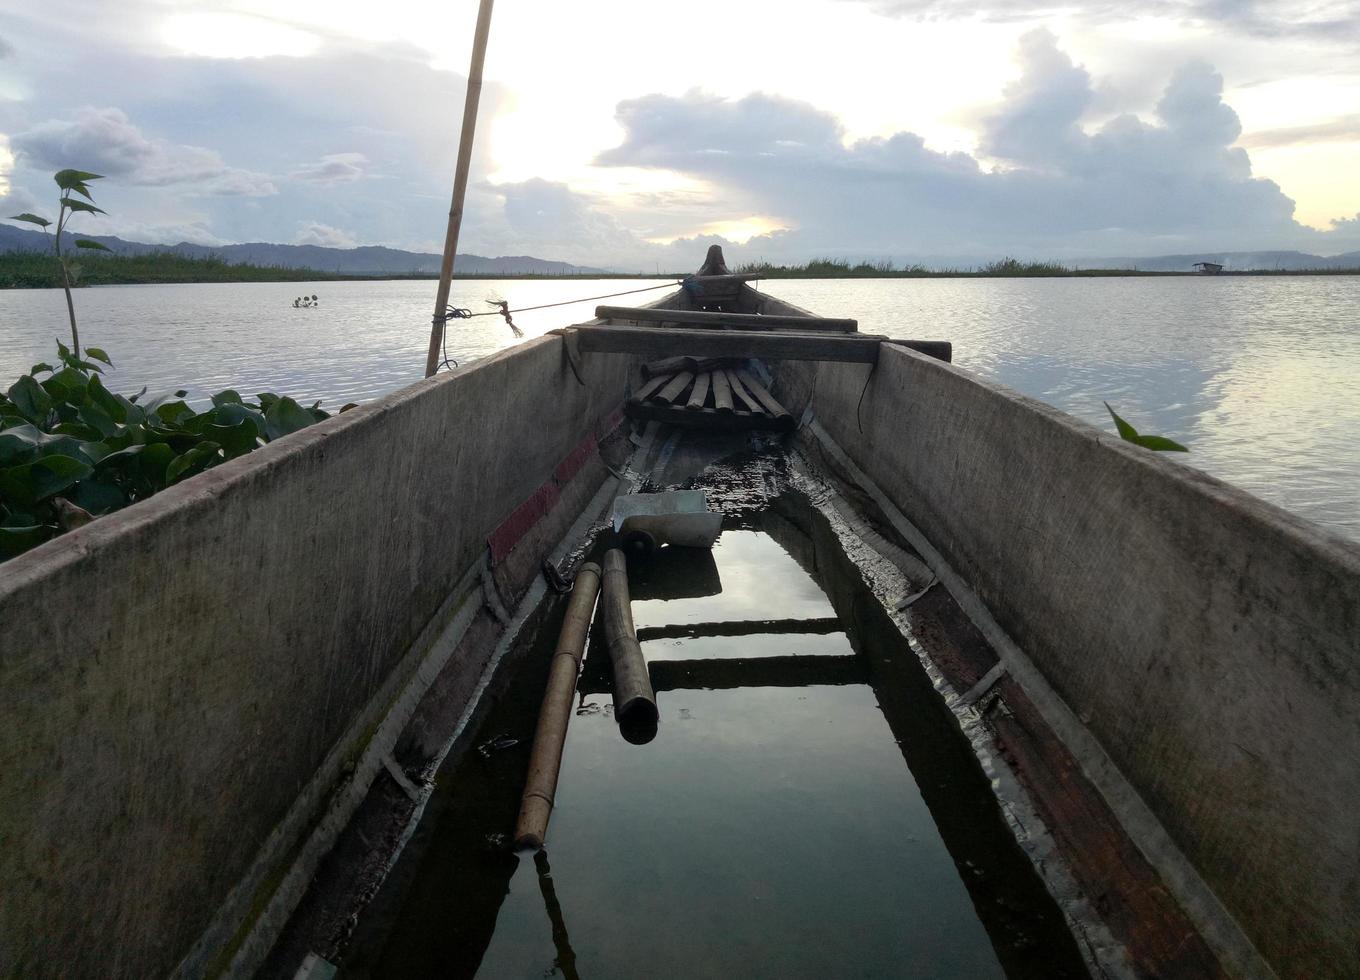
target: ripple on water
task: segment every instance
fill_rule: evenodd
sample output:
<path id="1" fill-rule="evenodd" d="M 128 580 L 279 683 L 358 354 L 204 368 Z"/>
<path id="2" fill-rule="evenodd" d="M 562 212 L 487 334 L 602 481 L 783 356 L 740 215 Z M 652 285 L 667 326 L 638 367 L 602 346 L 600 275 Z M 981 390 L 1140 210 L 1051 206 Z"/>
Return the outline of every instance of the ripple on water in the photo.
<path id="1" fill-rule="evenodd" d="M 1223 278 L 1171 279 L 783 280 L 766 284 L 773 293 L 821 314 L 856 316 L 864 331 L 953 340 L 958 364 L 1109 430 L 1106 400 L 1141 430 L 1165 434 L 1192 447 L 1191 455 L 1177 458 L 1354 539 L 1360 536 L 1360 277 Z M 119 363 L 111 382 L 121 390 L 191 388 L 198 397 L 229 386 L 247 393 L 272 390 L 323 402 L 323 408 L 370 400 L 418 379 L 423 372 L 434 284 L 427 281 L 128 286 L 82 290 L 77 297 L 83 337 L 108 349 Z M 65 311 L 60 290 L 0 290 L 0 377 L 10 378 L 51 356 L 53 338 L 64 335 Z M 641 280 L 457 281 L 450 301 L 481 312 L 487 298 L 507 299 L 513 308 L 646 286 Z M 465 362 L 492 354 L 517 342 L 498 316 L 454 322 L 448 344 L 450 356 Z M 592 316 L 594 301 L 516 315 L 528 338 Z M 319 309 L 293 309 L 291 300 L 305 291 L 321 296 Z"/>

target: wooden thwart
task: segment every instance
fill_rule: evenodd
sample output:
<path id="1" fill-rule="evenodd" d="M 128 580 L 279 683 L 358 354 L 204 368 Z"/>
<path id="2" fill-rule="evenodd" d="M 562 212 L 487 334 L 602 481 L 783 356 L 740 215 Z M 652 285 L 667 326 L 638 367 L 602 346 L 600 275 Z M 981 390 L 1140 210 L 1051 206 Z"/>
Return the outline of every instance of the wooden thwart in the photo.
<path id="1" fill-rule="evenodd" d="M 625 353 L 661 356 L 684 355 L 704 358 L 715 357 L 782 359 L 873 363 L 877 360 L 879 344 L 888 338 L 855 334 L 788 334 L 769 332 L 744 332 L 698 329 L 676 329 L 661 327 L 626 327 L 592 325 L 565 329 L 575 332 L 582 353 Z"/>
<path id="2" fill-rule="evenodd" d="M 629 402 L 625 409 L 626 416 L 637 419 L 658 421 L 685 427 L 784 432 L 793 430 L 794 419 L 787 415 L 777 418 L 762 412 L 734 411 L 721 413 L 711 406 L 696 410 L 652 402 Z"/>
<path id="3" fill-rule="evenodd" d="M 738 358 L 699 358 L 683 356 L 676 356 L 656 360 L 642 364 L 642 371 L 644 378 L 651 379 L 658 375 L 671 375 L 684 369 L 695 373 L 709 372 L 721 367 L 738 366 Z"/>
<path id="4" fill-rule="evenodd" d="M 596 308 L 596 316 L 603 319 L 616 319 L 674 324 L 680 326 L 722 327 L 760 331 L 779 330 L 844 333 L 857 331 L 857 320 L 787 315 L 761 315 L 685 310 L 672 310 L 649 307 L 633 307 L 602 305 Z"/>

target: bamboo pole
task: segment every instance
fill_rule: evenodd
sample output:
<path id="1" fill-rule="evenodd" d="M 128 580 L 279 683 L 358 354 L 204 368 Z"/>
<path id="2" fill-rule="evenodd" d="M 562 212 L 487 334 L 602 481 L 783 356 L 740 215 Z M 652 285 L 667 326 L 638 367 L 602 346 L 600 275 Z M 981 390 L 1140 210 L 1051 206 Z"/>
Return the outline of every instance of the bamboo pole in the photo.
<path id="1" fill-rule="evenodd" d="M 603 569 L 603 586 L 601 604 L 604 616 L 607 643 L 613 670 L 614 717 L 628 741 L 649 741 L 654 734 L 659 714 L 646 663 L 636 636 L 632 617 L 626 560 L 622 550 L 612 549 L 605 554 Z"/>
<path id="2" fill-rule="evenodd" d="M 550 668 L 548 684 L 543 699 L 530 758 L 529 768 L 514 836 L 516 846 L 537 849 L 543 846 L 554 800 L 564 744 L 587 633 L 601 582 L 600 567 L 593 563 L 585 563 L 578 572 Z"/>
<path id="3" fill-rule="evenodd" d="M 481 0 L 474 37 L 453 191 L 431 332 L 425 376 L 435 375 L 439 362 L 439 352 L 446 327 L 445 319 L 454 262 L 462 218 L 481 89 L 485 52 L 494 0 Z"/>

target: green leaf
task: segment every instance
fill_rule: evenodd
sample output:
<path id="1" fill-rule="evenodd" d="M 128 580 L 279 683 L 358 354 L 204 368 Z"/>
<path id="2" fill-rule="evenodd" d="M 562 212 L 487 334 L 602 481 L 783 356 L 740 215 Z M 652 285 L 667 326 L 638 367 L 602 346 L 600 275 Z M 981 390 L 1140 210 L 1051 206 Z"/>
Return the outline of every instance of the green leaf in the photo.
<path id="1" fill-rule="evenodd" d="M 1151 435 L 1139 435 L 1134 441 L 1142 447 L 1155 451 L 1189 452 L 1188 448 L 1166 437 Z"/>
<path id="2" fill-rule="evenodd" d="M 235 458 L 250 452 L 259 447 L 259 433 L 254 422 L 249 419 L 244 419 L 235 424 L 229 425 L 208 425 L 203 434 L 222 446 L 228 458 Z"/>
<path id="3" fill-rule="evenodd" d="M 40 458 L 29 463 L 0 471 L 0 491 L 13 499 L 24 503 L 39 502 L 65 489 L 91 474 L 94 468 L 88 463 L 70 456 L 54 455 Z"/>
<path id="4" fill-rule="evenodd" d="M 105 387 L 98 375 L 92 375 L 86 390 L 86 396 L 89 402 L 99 407 L 114 422 L 122 423 L 127 421 L 127 414 L 123 403 Z"/>
<path id="5" fill-rule="evenodd" d="M 118 426 L 105 410 L 92 401 L 79 408 L 80 419 L 97 431 L 103 438 L 115 435 L 118 431 Z"/>
<path id="6" fill-rule="evenodd" d="M 46 419 L 52 408 L 52 401 L 47 391 L 31 376 L 23 375 L 10 388 L 7 393 L 8 398 L 19 412 L 31 422 L 41 425 Z"/>
<path id="7" fill-rule="evenodd" d="M 43 525 L 21 527 L 0 527 L 0 561 L 14 557 L 42 543 L 54 535 L 54 529 Z"/>
<path id="8" fill-rule="evenodd" d="M 279 395 L 272 393 L 267 392 L 256 394 L 257 401 L 262 410 L 268 410 L 271 406 L 279 401 Z"/>
<path id="9" fill-rule="evenodd" d="M 205 442 L 178 456 L 170 463 L 166 473 L 167 484 L 172 484 L 202 471 L 220 458 L 219 454 L 220 446 L 212 442 Z"/>
<path id="10" fill-rule="evenodd" d="M 65 434 L 48 434 L 30 423 L 0 430 L 0 464 L 9 465 L 33 458 L 51 455 L 63 455 L 79 457 L 83 456 L 83 447 L 80 440 Z"/>
<path id="11" fill-rule="evenodd" d="M 113 251 L 105 245 L 92 239 L 84 238 L 78 238 L 73 242 L 77 247 L 81 248 L 111 252 Z"/>
<path id="12" fill-rule="evenodd" d="M 282 397 L 270 405 L 265 414 L 267 439 L 273 440 L 300 430 L 318 421 L 310 411 L 301 407 L 292 398 Z"/>
<path id="13" fill-rule="evenodd" d="M 89 383 L 89 378 L 78 370 L 70 367 L 65 367 L 40 384 L 50 394 L 57 403 L 79 404 L 84 401 Z"/>
<path id="14" fill-rule="evenodd" d="M 210 421 L 215 424 L 227 426 L 234 426 L 248 419 L 254 426 L 259 437 L 265 437 L 267 429 L 265 417 L 261 412 L 243 404 L 225 404 L 212 411 Z"/>
<path id="15" fill-rule="evenodd" d="M 130 425 L 136 425 L 142 423 L 145 418 L 145 412 L 142 406 L 138 405 L 130 399 L 118 394 L 112 395 L 124 412 L 123 423 Z M 119 417 L 114 413 L 115 418 Z"/>
<path id="16" fill-rule="evenodd" d="M 91 357 L 103 362 L 107 365 L 112 366 L 112 362 L 109 356 L 103 349 L 95 347 L 85 347 L 85 353 L 87 357 Z"/>
<path id="17" fill-rule="evenodd" d="M 184 401 L 173 401 L 159 405 L 154 412 L 162 421 L 177 425 L 181 424 L 197 415 Z"/>
<path id="18" fill-rule="evenodd" d="M 354 408 L 358 407 L 358 403 L 347 403 L 339 409 L 339 414 L 342 414 Z"/>
<path id="19" fill-rule="evenodd" d="M 51 365 L 45 362 L 41 362 L 41 363 L 34 365 L 29 372 L 32 376 L 42 372 L 51 372 L 55 370 Z"/>
<path id="20" fill-rule="evenodd" d="M 63 197 L 59 203 L 70 211 L 77 212 L 105 214 L 104 210 L 90 203 L 73 199 L 68 197 Z"/>
<path id="21" fill-rule="evenodd" d="M 212 403 L 217 407 L 221 407 L 228 404 L 234 404 L 239 405 L 243 404 L 242 398 L 238 392 L 232 389 L 226 389 L 211 396 Z"/>
<path id="22" fill-rule="evenodd" d="M 129 502 L 126 492 L 113 482 L 96 478 L 90 478 L 81 481 L 69 492 L 63 495 L 68 500 L 94 515 L 102 515 L 127 506 Z"/>
<path id="23" fill-rule="evenodd" d="M 9 220 L 17 220 L 38 225 L 45 228 L 52 224 L 49 220 L 35 214 L 26 212 L 17 215 L 11 216 Z"/>
<path id="24" fill-rule="evenodd" d="M 1105 407 L 1113 419 L 1119 434 L 1122 439 L 1132 442 L 1137 442 L 1139 435 L 1136 429 L 1122 418 L 1109 406 L 1108 402 L 1104 402 Z"/>
<path id="25" fill-rule="evenodd" d="M 54 174 L 54 180 L 63 191 L 74 191 L 91 200 L 91 197 L 86 182 L 92 180 L 103 179 L 101 175 L 73 169 L 64 169 Z"/>

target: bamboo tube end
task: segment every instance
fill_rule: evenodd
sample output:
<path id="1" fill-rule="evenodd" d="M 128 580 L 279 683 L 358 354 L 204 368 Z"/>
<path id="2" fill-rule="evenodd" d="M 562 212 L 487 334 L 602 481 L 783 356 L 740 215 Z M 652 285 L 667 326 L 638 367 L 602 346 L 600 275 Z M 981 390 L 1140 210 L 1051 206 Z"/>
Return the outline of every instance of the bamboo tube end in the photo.
<path id="1" fill-rule="evenodd" d="M 514 838 L 515 849 L 525 849 L 540 850 L 544 845 L 547 827 L 552 808 L 550 802 L 537 795 L 524 797 L 517 821 Z"/>

